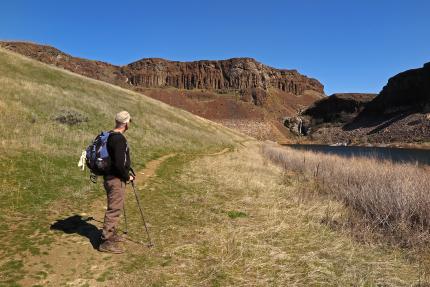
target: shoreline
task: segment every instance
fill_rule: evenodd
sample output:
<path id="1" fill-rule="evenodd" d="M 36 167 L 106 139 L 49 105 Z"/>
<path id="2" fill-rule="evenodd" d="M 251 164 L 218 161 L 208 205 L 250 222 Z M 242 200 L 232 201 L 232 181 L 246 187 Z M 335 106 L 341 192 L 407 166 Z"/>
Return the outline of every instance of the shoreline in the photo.
<path id="1" fill-rule="evenodd" d="M 305 141 L 292 141 L 294 140 L 286 142 L 278 141 L 277 143 L 282 146 L 289 145 L 311 145 L 328 146 L 332 146 L 355 147 L 364 147 L 389 148 L 408 149 L 429 150 L 430 152 L 430 143 L 419 144 L 413 143 L 379 143 L 357 144 L 353 143 L 349 144 L 341 142 L 337 143 L 331 143 L 331 144 L 323 142 Z"/>

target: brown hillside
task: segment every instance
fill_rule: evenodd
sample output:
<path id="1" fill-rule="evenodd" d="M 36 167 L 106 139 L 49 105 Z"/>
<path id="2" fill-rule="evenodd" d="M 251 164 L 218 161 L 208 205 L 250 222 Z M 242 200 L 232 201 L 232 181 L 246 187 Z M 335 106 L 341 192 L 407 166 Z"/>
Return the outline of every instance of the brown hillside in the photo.
<path id="1" fill-rule="evenodd" d="M 117 85 L 140 92 L 169 104 L 189 111 L 203 117 L 223 123 L 228 122 L 232 126 L 258 138 L 279 139 L 271 136 L 264 126 L 277 126 L 282 131 L 275 131 L 276 135 L 287 134 L 282 125 L 273 125 L 274 122 L 280 122 L 284 117 L 293 115 L 316 100 L 324 96 L 323 85 L 316 80 L 302 75 L 295 70 L 276 69 L 265 65 L 250 58 L 235 58 L 226 60 L 212 61 L 207 60 L 190 62 L 180 62 L 154 58 L 140 60 L 125 66 L 117 66 L 103 62 L 84 59 L 71 56 L 53 47 L 25 42 L 0 42 L 0 46 L 31 58 L 66 69 L 85 76 Z M 243 122 L 247 122 L 247 129 L 241 128 Z M 251 127 L 255 123 L 255 128 Z"/>

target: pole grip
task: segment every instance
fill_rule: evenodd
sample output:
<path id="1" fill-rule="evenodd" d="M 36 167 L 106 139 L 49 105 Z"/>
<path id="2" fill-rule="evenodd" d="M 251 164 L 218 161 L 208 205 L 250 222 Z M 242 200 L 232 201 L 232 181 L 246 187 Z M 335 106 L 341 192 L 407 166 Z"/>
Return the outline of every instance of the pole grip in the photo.
<path id="1" fill-rule="evenodd" d="M 130 172 L 133 177 L 136 177 L 136 173 L 134 172 L 133 168 L 130 167 Z"/>

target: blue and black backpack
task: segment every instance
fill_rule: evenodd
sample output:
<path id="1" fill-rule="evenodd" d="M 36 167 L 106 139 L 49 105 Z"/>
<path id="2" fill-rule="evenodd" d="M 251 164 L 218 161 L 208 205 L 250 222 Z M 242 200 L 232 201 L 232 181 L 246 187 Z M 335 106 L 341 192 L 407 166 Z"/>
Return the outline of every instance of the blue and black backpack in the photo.
<path id="1" fill-rule="evenodd" d="M 110 135 L 110 132 L 105 131 L 100 133 L 86 149 L 86 166 L 90 169 L 91 173 L 97 176 L 107 175 L 111 167 L 111 159 L 108 152 L 107 142 Z"/>

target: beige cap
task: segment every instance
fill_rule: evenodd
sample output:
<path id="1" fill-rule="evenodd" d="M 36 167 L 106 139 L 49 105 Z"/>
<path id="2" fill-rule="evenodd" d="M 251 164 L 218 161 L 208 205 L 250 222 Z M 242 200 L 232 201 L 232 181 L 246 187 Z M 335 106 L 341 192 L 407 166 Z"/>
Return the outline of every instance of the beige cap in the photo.
<path id="1" fill-rule="evenodd" d="M 126 111 L 122 111 L 118 113 L 117 113 L 115 117 L 115 121 L 119 123 L 127 123 L 131 122 L 131 118 L 130 114 Z"/>

